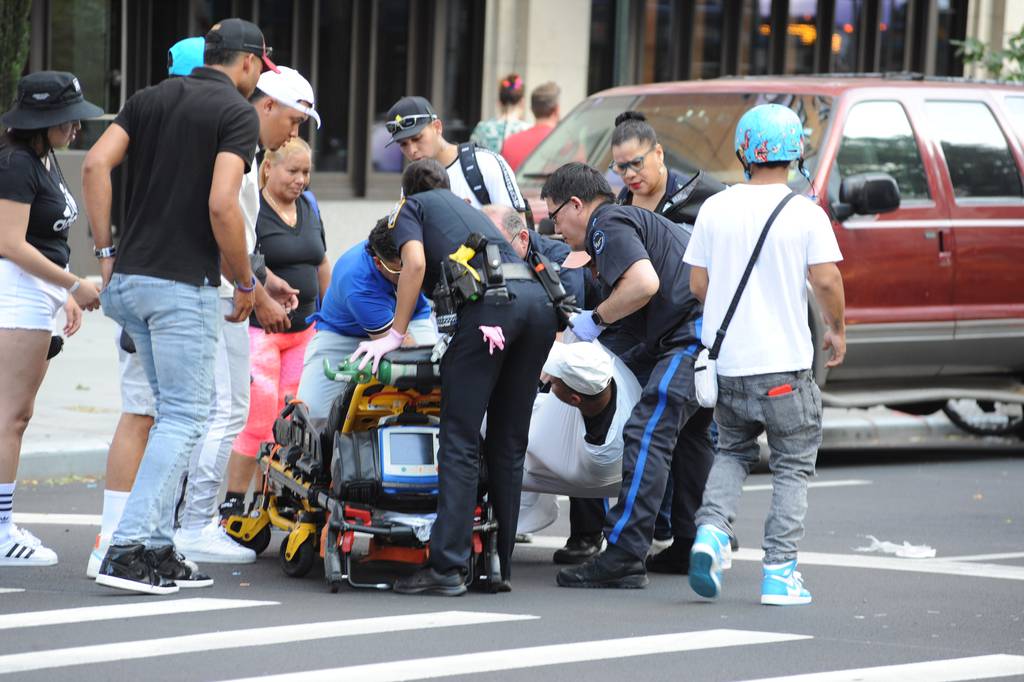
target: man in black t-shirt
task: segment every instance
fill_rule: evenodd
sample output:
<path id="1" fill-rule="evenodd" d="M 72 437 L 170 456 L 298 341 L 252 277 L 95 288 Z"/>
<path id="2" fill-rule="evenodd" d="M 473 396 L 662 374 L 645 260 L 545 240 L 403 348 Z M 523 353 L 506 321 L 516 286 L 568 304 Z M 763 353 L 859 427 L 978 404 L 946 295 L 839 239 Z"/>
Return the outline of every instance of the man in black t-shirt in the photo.
<path id="1" fill-rule="evenodd" d="M 275 69 L 260 30 L 250 22 L 231 18 L 214 25 L 206 36 L 204 62 L 191 76 L 167 80 L 133 95 L 87 156 L 83 168 L 84 195 L 105 282 L 101 300 L 105 312 L 131 335 L 156 398 L 157 418 L 128 500 L 96 580 L 105 586 L 153 594 L 173 594 L 179 586 L 202 587 L 214 582 L 174 550 L 172 525 L 175 490 L 194 446 L 203 433 L 210 407 L 214 356 L 220 323 L 217 288 L 222 272 L 235 284 L 234 310 L 227 320 L 242 321 L 252 312 L 255 283 L 245 242 L 243 218 L 238 198 L 243 174 L 248 171 L 259 135 L 259 120 L 248 100 L 264 67 Z M 116 250 L 110 243 L 111 170 L 125 162 L 127 216 Z"/>
<path id="2" fill-rule="evenodd" d="M 592 341 L 610 324 L 621 321 L 620 331 L 641 340 L 621 357 L 638 378 L 646 377 L 641 397 L 624 429 L 623 478 L 618 500 L 605 517 L 606 550 L 581 565 L 561 570 L 556 580 L 563 587 L 643 587 L 648 583 L 644 561 L 651 544 L 655 519 L 664 495 L 669 469 L 673 472 L 677 504 L 689 503 L 690 538 L 695 532 L 693 520 L 714 454 L 709 435 L 710 411 L 699 408 L 693 389 L 693 364 L 699 346 L 702 306 L 689 290 L 689 267 L 682 262 L 690 231 L 658 215 L 638 207 L 613 205 L 614 195 L 602 174 L 583 163 L 568 163 L 557 170 L 547 181 L 542 191 L 552 219 L 573 250 L 586 250 L 594 261 L 600 281 L 611 293 L 593 309 L 574 315 L 572 333 L 579 341 Z"/>

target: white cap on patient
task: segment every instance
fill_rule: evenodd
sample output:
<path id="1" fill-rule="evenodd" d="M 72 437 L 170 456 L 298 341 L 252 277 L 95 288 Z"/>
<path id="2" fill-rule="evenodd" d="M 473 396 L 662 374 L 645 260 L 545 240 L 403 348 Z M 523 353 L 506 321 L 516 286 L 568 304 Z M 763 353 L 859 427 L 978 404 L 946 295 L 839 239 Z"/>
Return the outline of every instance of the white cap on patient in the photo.
<path id="1" fill-rule="evenodd" d="M 544 365 L 543 372 L 552 377 L 560 379 L 571 389 L 583 395 L 597 395 L 607 387 L 612 378 L 613 363 L 609 354 L 602 346 L 595 342 L 556 343 L 552 347 L 547 360 Z"/>

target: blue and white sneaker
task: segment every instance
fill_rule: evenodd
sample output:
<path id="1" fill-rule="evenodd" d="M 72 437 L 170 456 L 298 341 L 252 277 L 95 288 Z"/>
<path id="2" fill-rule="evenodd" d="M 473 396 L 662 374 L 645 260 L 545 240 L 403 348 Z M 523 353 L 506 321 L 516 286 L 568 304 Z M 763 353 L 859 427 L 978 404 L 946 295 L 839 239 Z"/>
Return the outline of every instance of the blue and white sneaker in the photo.
<path id="1" fill-rule="evenodd" d="M 689 583 L 692 589 L 700 596 L 711 599 L 717 598 L 721 591 L 723 563 L 727 562 L 731 566 L 731 552 L 729 534 L 709 524 L 702 524 L 698 529 L 690 552 Z"/>
<path id="2" fill-rule="evenodd" d="M 764 564 L 761 600 L 762 605 L 775 605 L 779 606 L 802 605 L 811 603 L 812 597 L 809 591 L 803 585 L 801 573 L 797 569 L 797 559 L 781 564 Z"/>

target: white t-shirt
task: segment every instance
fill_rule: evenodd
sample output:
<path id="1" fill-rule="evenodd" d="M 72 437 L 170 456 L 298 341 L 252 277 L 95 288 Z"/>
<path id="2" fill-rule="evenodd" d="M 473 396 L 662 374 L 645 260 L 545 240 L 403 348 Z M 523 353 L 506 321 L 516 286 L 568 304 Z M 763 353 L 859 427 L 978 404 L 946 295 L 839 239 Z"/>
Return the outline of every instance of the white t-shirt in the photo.
<path id="1" fill-rule="evenodd" d="M 254 158 L 249 172 L 244 175 L 240 186 L 239 201 L 244 218 L 247 252 L 251 254 L 255 248 L 256 240 L 256 223 L 260 207 L 260 192 L 258 184 L 258 165 Z M 220 298 L 232 298 L 234 294 L 234 286 L 222 275 L 222 281 L 218 291 Z"/>
<path id="2" fill-rule="evenodd" d="M 804 196 L 798 196 L 785 206 L 770 229 L 763 248 L 740 300 L 723 342 L 717 365 L 719 374 L 725 376 L 744 376 L 809 369 L 813 362 L 813 350 L 809 326 L 806 280 L 809 265 L 842 261 L 842 257 L 829 219 L 820 207 Z M 764 225 L 776 206 L 791 191 L 785 184 L 759 185 L 740 184 L 731 187 L 707 199 L 701 208 L 684 259 L 687 264 L 708 269 L 709 282 L 703 317 L 702 344 L 711 347 Z"/>
<path id="3" fill-rule="evenodd" d="M 635 377 L 621 360 L 613 355 L 613 378 L 616 383 L 616 409 L 604 443 L 594 445 L 585 440 L 586 426 L 579 410 L 564 403 L 551 393 L 539 394 L 534 404 L 524 468 L 523 491 L 589 497 L 605 497 L 618 495 L 622 475 L 623 429 L 641 395 L 642 389 Z"/>
<path id="4" fill-rule="evenodd" d="M 489 196 L 492 204 L 509 206 L 519 211 L 525 210 L 525 203 L 518 186 L 515 175 L 503 157 L 489 150 L 476 147 L 476 158 Z M 482 206 L 466 179 L 457 157 L 454 162 L 447 167 L 448 174 L 452 192 L 479 210 Z"/>

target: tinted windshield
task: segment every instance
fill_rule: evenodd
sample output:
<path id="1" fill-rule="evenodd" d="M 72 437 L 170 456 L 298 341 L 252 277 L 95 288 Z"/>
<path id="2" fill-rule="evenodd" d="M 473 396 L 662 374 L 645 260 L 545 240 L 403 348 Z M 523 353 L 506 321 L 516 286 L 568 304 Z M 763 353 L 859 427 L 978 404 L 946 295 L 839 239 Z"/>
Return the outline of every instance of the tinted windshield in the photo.
<path id="1" fill-rule="evenodd" d="M 680 93 L 596 98 L 584 102 L 540 145 L 523 166 L 521 173 L 547 175 L 568 161 L 586 161 L 603 172 L 611 161 L 610 138 L 615 116 L 630 108 L 644 112 L 665 150 L 667 165 L 683 174 L 691 174 L 700 169 L 704 169 L 723 182 L 732 184 L 743 180 L 742 168 L 736 158 L 733 145 L 736 124 L 744 112 L 756 105 L 771 102 L 788 105 L 797 112 L 805 126 L 805 164 L 813 175 L 820 146 L 831 118 L 832 99 L 824 96 L 757 93 Z M 606 176 L 617 186 L 621 186 L 621 179 L 609 172 Z M 794 183 L 799 179 L 794 169 Z"/>

